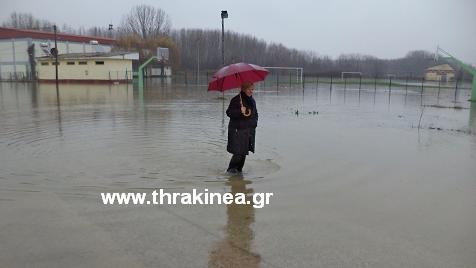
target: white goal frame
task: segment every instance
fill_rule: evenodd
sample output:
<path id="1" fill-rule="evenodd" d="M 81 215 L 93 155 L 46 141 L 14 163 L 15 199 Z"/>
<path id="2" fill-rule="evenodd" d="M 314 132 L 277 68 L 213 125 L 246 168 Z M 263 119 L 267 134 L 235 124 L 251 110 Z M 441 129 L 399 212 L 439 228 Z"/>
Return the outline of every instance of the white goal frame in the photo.
<path id="1" fill-rule="evenodd" d="M 347 74 L 358 74 L 361 78 L 362 76 L 362 72 L 355 72 L 347 71 L 345 72 L 341 72 L 341 80 L 344 80 L 344 75 Z"/>
<path id="2" fill-rule="evenodd" d="M 296 82 L 302 84 L 303 80 L 303 70 L 305 70 L 301 67 L 287 67 L 271 66 L 263 67 L 263 68 L 268 69 L 286 70 L 296 70 Z"/>

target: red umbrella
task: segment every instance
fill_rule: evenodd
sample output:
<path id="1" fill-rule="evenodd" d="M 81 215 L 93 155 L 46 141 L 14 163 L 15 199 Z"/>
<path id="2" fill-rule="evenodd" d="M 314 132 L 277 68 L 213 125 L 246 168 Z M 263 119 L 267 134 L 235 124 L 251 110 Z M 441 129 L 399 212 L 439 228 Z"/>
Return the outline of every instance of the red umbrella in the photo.
<path id="1" fill-rule="evenodd" d="M 238 88 L 245 82 L 254 82 L 261 81 L 265 79 L 269 72 L 264 68 L 253 64 L 243 63 L 236 63 L 224 67 L 218 70 L 213 76 L 209 83 L 208 87 L 208 91 L 220 91 L 222 92 L 229 89 Z"/>

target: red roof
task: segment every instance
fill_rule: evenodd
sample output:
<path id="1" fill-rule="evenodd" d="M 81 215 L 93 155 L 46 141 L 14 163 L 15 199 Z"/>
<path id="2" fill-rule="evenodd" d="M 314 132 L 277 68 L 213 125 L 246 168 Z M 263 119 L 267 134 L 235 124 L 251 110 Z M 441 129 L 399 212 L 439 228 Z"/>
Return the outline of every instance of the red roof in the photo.
<path id="1" fill-rule="evenodd" d="M 12 28 L 0 27 L 0 39 L 22 38 L 43 39 L 54 40 L 54 32 L 48 32 L 33 30 L 16 29 Z M 57 33 L 57 40 L 61 41 L 80 42 L 88 42 L 92 40 L 96 40 L 100 44 L 105 44 L 110 45 L 115 43 L 116 39 L 102 37 L 88 36 L 75 35 L 71 34 Z"/>

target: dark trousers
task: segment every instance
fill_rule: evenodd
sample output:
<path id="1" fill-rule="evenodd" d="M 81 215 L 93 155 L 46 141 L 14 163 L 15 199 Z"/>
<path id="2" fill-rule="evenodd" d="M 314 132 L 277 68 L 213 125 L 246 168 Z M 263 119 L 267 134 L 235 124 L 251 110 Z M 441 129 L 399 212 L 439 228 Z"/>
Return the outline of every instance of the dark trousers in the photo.
<path id="1" fill-rule="evenodd" d="M 231 171 L 231 172 L 235 170 L 239 172 L 242 172 L 242 169 L 244 165 L 246 159 L 246 155 L 242 155 L 234 154 L 231 159 L 229 165 L 228 170 L 226 171 Z"/>

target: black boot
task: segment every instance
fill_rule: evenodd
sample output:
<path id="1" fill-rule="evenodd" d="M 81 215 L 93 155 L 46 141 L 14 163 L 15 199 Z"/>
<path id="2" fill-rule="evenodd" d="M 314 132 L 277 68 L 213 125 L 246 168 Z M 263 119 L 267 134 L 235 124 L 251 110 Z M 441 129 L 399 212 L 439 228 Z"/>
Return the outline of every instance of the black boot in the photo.
<path id="1" fill-rule="evenodd" d="M 237 168 L 238 172 L 242 172 L 243 167 L 246 159 L 246 156 L 244 155 L 242 155 L 238 166 Z"/>
<path id="2" fill-rule="evenodd" d="M 244 164 L 245 156 L 243 155 L 238 155 L 234 154 L 231 159 L 228 167 L 227 172 L 232 173 L 237 173 L 241 172 L 242 168 Z"/>

